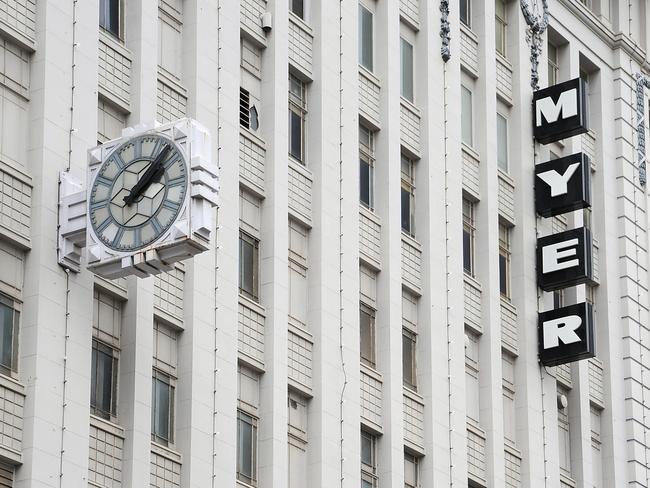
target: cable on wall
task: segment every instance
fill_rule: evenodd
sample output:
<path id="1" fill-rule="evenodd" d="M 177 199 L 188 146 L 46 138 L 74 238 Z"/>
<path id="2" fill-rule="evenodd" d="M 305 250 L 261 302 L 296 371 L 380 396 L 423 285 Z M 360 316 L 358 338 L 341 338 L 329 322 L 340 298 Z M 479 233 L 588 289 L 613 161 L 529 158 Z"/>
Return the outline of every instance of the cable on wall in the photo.
<path id="1" fill-rule="evenodd" d="M 69 306 L 70 284 L 70 269 L 64 268 L 66 280 L 65 295 L 64 341 L 63 362 L 62 401 L 59 472 L 59 488 L 63 488 L 63 480 L 64 474 L 63 469 L 65 449 L 66 416 L 67 400 L 67 370 L 69 331 L 69 324 L 70 310 Z M 72 0 L 72 35 L 71 58 L 71 79 L 70 126 L 68 136 L 68 149 L 67 166 L 66 171 L 70 171 L 71 167 L 72 153 L 72 140 L 73 134 L 76 130 L 74 124 L 75 79 L 76 57 L 76 50 L 77 44 L 76 40 L 77 6 L 78 0 Z M 61 183 L 60 180 L 57 189 L 57 206 L 60 199 Z M 59 218 L 59 212 L 57 212 L 57 243 L 59 229 L 61 224 Z"/>
<path id="2" fill-rule="evenodd" d="M 212 476 L 211 487 L 215 488 L 215 484 L 217 475 L 216 471 L 217 443 L 217 417 L 218 413 L 217 408 L 217 378 L 219 371 L 217 358 L 218 348 L 218 314 L 219 308 L 218 304 L 219 274 L 219 251 L 220 247 L 218 243 L 219 225 L 219 209 L 218 205 L 215 214 L 215 246 L 214 291 L 213 295 L 214 305 L 213 360 L 213 396 L 212 401 L 213 405 L 212 410 L 213 414 L 212 423 Z M 221 140 L 220 136 L 221 132 L 221 93 L 222 89 L 221 82 L 221 52 L 222 48 L 221 43 L 221 0 L 217 0 L 217 67 L 218 71 L 217 80 L 217 129 L 216 133 L 217 155 L 217 165 L 220 173 L 221 169 Z"/>
<path id="3" fill-rule="evenodd" d="M 344 488 L 344 437 L 343 433 L 344 421 L 344 397 L 348 381 L 346 367 L 344 352 L 343 335 L 343 314 L 344 310 L 343 303 L 343 126 L 343 61 L 342 2 L 344 0 L 339 0 L 339 93 L 339 223 L 339 323 L 339 340 L 340 362 L 343 375 L 343 382 L 340 395 L 340 426 L 340 487 Z"/>
<path id="4" fill-rule="evenodd" d="M 449 205 L 448 166 L 448 103 L 447 64 L 443 64 L 443 98 L 444 132 L 444 191 L 445 213 L 445 277 L 446 299 L 446 330 L 447 352 L 448 406 L 448 424 L 449 460 L 450 488 L 454 487 L 453 467 L 453 430 L 452 418 L 453 414 L 452 401 L 451 372 L 452 368 L 451 362 L 452 360 L 451 353 L 451 331 L 450 308 L 449 303 L 451 294 L 449 280 L 450 275 L 449 229 L 450 222 L 448 209 Z"/>

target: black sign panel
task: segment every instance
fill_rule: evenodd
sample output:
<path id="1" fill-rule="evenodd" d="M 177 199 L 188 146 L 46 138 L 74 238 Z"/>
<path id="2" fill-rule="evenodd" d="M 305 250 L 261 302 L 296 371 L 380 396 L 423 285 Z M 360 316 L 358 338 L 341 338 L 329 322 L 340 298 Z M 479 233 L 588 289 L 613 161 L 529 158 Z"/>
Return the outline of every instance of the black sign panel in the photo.
<path id="1" fill-rule="evenodd" d="M 543 366 L 554 366 L 593 357 L 595 356 L 593 312 L 592 305 L 587 303 L 581 303 L 538 314 L 538 335 L 540 360 Z"/>
<path id="2" fill-rule="evenodd" d="M 577 78 L 535 92 L 533 96 L 533 132 L 535 139 L 544 144 L 552 142 L 568 137 L 587 132 L 587 107 L 586 86 L 583 80 Z"/>
<path id="3" fill-rule="evenodd" d="M 539 164 L 535 168 L 535 200 L 537 213 L 544 217 L 549 217 L 591 206 L 590 166 L 588 157 L 582 153 L 578 153 L 569 156 Z"/>
<path id="4" fill-rule="evenodd" d="M 545 291 L 551 291 L 593 281 L 592 272 L 592 240 L 590 230 L 583 227 L 537 239 L 537 285 Z"/>

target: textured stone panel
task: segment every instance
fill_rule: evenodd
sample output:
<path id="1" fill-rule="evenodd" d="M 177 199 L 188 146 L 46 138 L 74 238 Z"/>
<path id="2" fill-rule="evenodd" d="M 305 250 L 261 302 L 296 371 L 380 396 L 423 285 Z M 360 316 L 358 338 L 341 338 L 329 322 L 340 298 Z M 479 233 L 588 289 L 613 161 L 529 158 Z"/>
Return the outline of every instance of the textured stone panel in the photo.
<path id="1" fill-rule="evenodd" d="M 91 424 L 89 434 L 89 469 L 88 478 L 89 482 L 108 488 L 121 488 L 122 474 L 123 450 L 124 441 L 123 437 L 119 436 Z"/>
<path id="2" fill-rule="evenodd" d="M 239 351 L 247 355 L 263 364 L 264 358 L 264 323 L 265 317 L 261 314 L 240 302 L 239 307 L 239 322 L 238 339 Z"/>
<path id="3" fill-rule="evenodd" d="M 288 332 L 288 374 L 290 378 L 311 389 L 312 383 L 312 370 L 313 342 L 292 331 Z"/>
<path id="4" fill-rule="evenodd" d="M 289 22 L 289 62 L 296 67 L 300 69 L 307 74 L 311 74 L 312 70 L 313 35 L 302 25 L 290 17 Z"/>
<path id="5" fill-rule="evenodd" d="M 240 176 L 246 179 L 261 189 L 264 189 L 265 153 L 264 142 L 244 131 L 243 130 L 240 134 L 239 155 L 239 164 Z"/>

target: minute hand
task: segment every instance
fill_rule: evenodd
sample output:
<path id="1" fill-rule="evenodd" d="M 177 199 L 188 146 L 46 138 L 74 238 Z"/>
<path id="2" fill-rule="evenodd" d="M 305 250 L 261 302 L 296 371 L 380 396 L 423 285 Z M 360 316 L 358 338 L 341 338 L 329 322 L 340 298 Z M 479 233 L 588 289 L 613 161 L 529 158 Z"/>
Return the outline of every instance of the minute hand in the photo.
<path id="1" fill-rule="evenodd" d="M 163 168 L 163 162 L 172 147 L 168 144 L 165 145 L 151 165 L 147 169 L 142 177 L 130 191 L 128 195 L 124 197 L 124 202 L 128 205 L 132 204 L 139 195 L 147 189 L 154 180 L 160 177 L 161 171 Z"/>

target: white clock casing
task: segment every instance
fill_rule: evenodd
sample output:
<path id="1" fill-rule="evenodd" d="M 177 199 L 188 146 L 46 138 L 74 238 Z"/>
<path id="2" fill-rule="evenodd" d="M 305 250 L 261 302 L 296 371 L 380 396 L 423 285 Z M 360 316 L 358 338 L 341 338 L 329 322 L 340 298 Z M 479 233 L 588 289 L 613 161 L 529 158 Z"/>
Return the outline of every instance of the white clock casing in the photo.
<path id="1" fill-rule="evenodd" d="M 121 138 L 109 141 L 89 151 L 89 161 L 87 190 L 86 235 L 88 266 L 95 273 L 110 279 L 135 274 L 143 277 L 170 269 L 173 263 L 190 257 L 209 248 L 213 225 L 212 207 L 218 204 L 218 168 L 211 161 L 211 145 L 208 130 L 190 118 L 154 127 L 140 126 L 124 130 Z M 152 164 L 165 145 L 169 146 L 164 170 L 129 204 L 125 204 L 130 192 Z"/>

